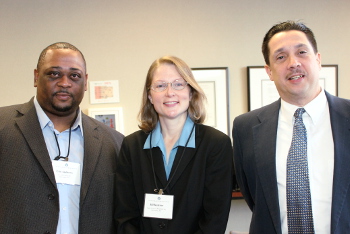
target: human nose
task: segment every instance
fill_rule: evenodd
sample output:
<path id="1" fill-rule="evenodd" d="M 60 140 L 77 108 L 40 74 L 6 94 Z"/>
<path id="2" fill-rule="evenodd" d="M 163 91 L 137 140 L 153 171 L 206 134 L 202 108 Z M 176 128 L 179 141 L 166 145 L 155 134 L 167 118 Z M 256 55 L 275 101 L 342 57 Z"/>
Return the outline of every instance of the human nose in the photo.
<path id="1" fill-rule="evenodd" d="M 174 94 L 174 89 L 172 87 L 172 83 L 170 82 L 166 84 L 168 85 L 167 86 L 165 92 L 166 90 L 166 95 L 169 96 L 173 96 Z"/>
<path id="2" fill-rule="evenodd" d="M 71 87 L 70 79 L 69 78 L 67 75 L 63 75 L 57 84 L 58 84 L 58 86 L 66 88 Z"/>
<path id="3" fill-rule="evenodd" d="M 295 68 L 300 67 L 301 64 L 296 56 L 290 56 L 289 59 L 289 68 Z"/>

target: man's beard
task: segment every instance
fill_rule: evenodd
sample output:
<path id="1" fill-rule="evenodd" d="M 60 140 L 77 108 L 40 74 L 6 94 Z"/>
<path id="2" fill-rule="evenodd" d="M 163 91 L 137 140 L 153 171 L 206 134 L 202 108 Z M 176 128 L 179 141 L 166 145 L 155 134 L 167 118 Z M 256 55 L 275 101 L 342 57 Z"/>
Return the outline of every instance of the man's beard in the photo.
<path id="1" fill-rule="evenodd" d="M 75 102 L 76 102 L 73 96 L 73 95 L 68 92 L 64 90 L 61 90 L 56 92 L 52 95 L 54 96 L 58 93 L 64 93 L 69 94 L 72 100 L 71 99 L 71 103 L 66 106 L 62 107 L 61 107 L 57 105 L 56 106 L 53 100 L 51 104 L 51 105 L 53 109 L 59 112 L 66 112 L 70 111 L 73 107 L 74 105 L 75 107 Z"/>
<path id="2" fill-rule="evenodd" d="M 54 109 L 59 112 L 65 112 L 69 111 L 72 107 L 73 106 L 68 106 L 64 107 L 60 108 L 62 107 L 53 106 Z"/>
<path id="3" fill-rule="evenodd" d="M 73 99 L 71 104 L 66 106 L 60 107 L 62 106 L 58 106 L 53 103 L 52 104 L 52 108 L 57 111 L 60 112 L 66 112 L 70 111 L 73 107 L 75 103 L 75 100 Z"/>

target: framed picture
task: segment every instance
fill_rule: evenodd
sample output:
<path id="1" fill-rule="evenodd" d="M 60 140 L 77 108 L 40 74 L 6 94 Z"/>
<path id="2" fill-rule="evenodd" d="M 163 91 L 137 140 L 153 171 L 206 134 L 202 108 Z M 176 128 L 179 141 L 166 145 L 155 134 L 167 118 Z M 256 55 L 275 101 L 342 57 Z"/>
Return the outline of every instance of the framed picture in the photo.
<path id="1" fill-rule="evenodd" d="M 119 84 L 118 80 L 110 80 L 108 81 L 90 81 L 90 102 L 91 104 L 110 103 L 115 103 L 119 102 Z"/>
<path id="2" fill-rule="evenodd" d="M 114 108 L 89 108 L 88 111 L 88 115 L 93 118 L 116 130 L 123 134 L 124 134 L 123 116 L 122 109 L 121 107 L 116 107 Z"/>
<path id="3" fill-rule="evenodd" d="M 227 67 L 211 67 L 207 68 L 192 68 L 193 75 L 200 86 L 203 90 L 207 98 L 207 103 L 206 108 L 207 116 L 204 124 L 211 126 L 223 132 L 228 135 L 230 135 L 229 118 L 229 94 L 228 90 L 229 84 L 229 76 Z"/>
<path id="4" fill-rule="evenodd" d="M 247 66 L 248 80 L 248 107 L 249 111 L 256 109 L 271 103 L 275 101 L 280 97 L 278 92 L 273 81 L 271 81 L 265 70 L 264 66 Z M 337 84 L 338 76 L 338 65 L 322 65 L 322 68 L 320 72 L 320 76 L 319 81 L 321 87 L 331 94 L 337 96 L 338 94 L 338 88 Z"/>

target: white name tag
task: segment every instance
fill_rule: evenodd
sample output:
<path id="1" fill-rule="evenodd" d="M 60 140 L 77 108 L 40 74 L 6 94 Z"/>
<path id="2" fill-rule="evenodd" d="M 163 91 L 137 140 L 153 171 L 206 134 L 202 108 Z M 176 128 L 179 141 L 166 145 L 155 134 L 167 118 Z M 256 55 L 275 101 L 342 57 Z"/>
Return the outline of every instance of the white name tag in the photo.
<path id="1" fill-rule="evenodd" d="M 53 160 L 52 162 L 53 170 L 55 175 L 56 183 L 66 184 L 73 185 L 80 185 L 81 183 L 80 168 L 80 164 L 66 161 L 59 161 Z"/>
<path id="2" fill-rule="evenodd" d="M 155 218 L 166 219 L 172 219 L 173 213 L 173 206 L 174 196 L 172 195 L 147 194 L 145 194 L 145 195 L 145 201 L 144 206 L 143 217 Z"/>

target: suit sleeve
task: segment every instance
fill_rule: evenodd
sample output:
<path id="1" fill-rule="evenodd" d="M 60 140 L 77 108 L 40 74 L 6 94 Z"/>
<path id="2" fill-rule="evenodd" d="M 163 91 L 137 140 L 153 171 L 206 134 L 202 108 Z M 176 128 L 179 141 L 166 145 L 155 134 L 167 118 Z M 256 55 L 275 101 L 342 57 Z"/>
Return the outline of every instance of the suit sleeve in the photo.
<path id="1" fill-rule="evenodd" d="M 199 223 L 200 231 L 196 233 L 225 233 L 231 203 L 232 193 L 233 165 L 233 154 L 231 140 L 227 135 L 222 134 L 220 137 L 213 137 L 212 142 L 212 148 L 208 150 L 208 154 L 206 166 L 206 175 L 203 202 L 204 214 Z"/>
<path id="2" fill-rule="evenodd" d="M 117 200 L 115 217 L 117 228 L 117 233 L 124 234 L 133 234 L 140 233 L 140 225 L 141 219 L 140 215 L 141 213 L 138 204 L 136 194 L 134 187 L 132 168 L 132 162 L 131 162 L 129 146 L 127 138 L 124 138 L 121 149 L 120 154 L 117 161 L 116 186 L 116 192 Z"/>
<path id="3" fill-rule="evenodd" d="M 237 119 L 236 119 L 233 124 L 232 137 L 233 135 L 233 148 L 234 154 L 233 154 L 236 179 L 239 186 L 242 194 L 246 201 L 250 209 L 253 210 L 254 203 L 249 191 L 249 188 L 247 183 L 247 179 L 244 172 L 243 165 L 243 154 L 240 143 L 240 136 L 239 131 L 237 125 Z"/>

